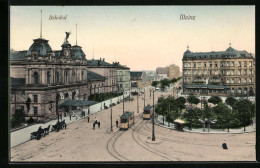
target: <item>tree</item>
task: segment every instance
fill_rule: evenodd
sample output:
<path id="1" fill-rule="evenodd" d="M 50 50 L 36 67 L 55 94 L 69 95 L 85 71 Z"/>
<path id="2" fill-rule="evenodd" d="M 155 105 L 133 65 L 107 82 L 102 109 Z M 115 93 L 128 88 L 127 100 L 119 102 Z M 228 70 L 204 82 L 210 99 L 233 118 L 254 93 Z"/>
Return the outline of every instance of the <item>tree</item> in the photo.
<path id="1" fill-rule="evenodd" d="M 179 112 L 181 112 L 184 108 L 185 110 L 186 105 L 185 107 L 186 99 L 184 97 L 180 97 L 176 99 L 176 104 L 178 108 Z"/>
<path id="2" fill-rule="evenodd" d="M 213 96 L 209 98 L 208 101 L 210 103 L 214 104 L 215 105 L 223 101 L 222 100 L 219 96 Z"/>
<path id="3" fill-rule="evenodd" d="M 11 119 L 11 127 L 13 128 L 17 126 L 20 126 L 22 122 L 23 123 L 25 120 L 25 115 L 23 110 L 21 109 L 16 109 L 14 114 Z"/>
<path id="4" fill-rule="evenodd" d="M 201 113 L 200 118 L 202 119 L 204 123 L 203 124 L 204 130 L 205 128 L 205 123 L 207 120 L 208 128 L 208 132 L 210 128 L 210 123 L 213 119 L 214 121 L 214 113 L 211 107 L 209 107 L 207 103 L 205 105 L 204 103 L 204 108 L 202 112 Z"/>
<path id="5" fill-rule="evenodd" d="M 171 82 L 169 79 L 165 79 L 160 81 L 161 85 L 161 89 L 164 91 L 166 86 L 169 86 Z"/>
<path id="6" fill-rule="evenodd" d="M 26 102 L 27 112 L 31 111 L 30 110 L 31 99 L 28 97 Z"/>
<path id="7" fill-rule="evenodd" d="M 239 116 L 240 120 L 244 127 L 244 131 L 246 130 L 245 128 L 250 122 L 250 120 L 252 116 L 252 111 L 253 107 L 252 102 L 247 99 L 241 99 L 237 101 L 236 102 L 233 106 L 233 109 L 237 111 Z"/>
<path id="8" fill-rule="evenodd" d="M 194 104 L 197 105 L 200 101 L 197 97 L 193 95 L 189 95 L 189 98 L 188 96 L 187 100 L 190 104 L 190 105 Z"/>
<path id="9" fill-rule="evenodd" d="M 231 111 L 228 106 L 221 102 L 219 103 L 218 104 L 218 105 L 213 108 L 214 113 L 215 112 L 217 119 L 217 123 L 219 123 L 222 130 L 223 128 L 223 122 L 226 121 L 227 121 L 229 125 L 231 118 L 230 114 L 231 116 Z"/>
<path id="10" fill-rule="evenodd" d="M 189 128 L 192 129 L 192 124 L 197 121 L 198 121 L 199 117 L 201 112 L 200 109 L 196 108 L 191 108 L 187 109 L 183 116 L 187 121 L 189 124 Z"/>
<path id="11" fill-rule="evenodd" d="M 159 81 L 153 81 L 151 85 L 151 86 L 156 87 L 159 83 Z"/>
<path id="12" fill-rule="evenodd" d="M 233 97 L 228 97 L 225 101 L 225 103 L 231 107 L 233 107 L 233 106 L 236 102 L 237 100 Z"/>

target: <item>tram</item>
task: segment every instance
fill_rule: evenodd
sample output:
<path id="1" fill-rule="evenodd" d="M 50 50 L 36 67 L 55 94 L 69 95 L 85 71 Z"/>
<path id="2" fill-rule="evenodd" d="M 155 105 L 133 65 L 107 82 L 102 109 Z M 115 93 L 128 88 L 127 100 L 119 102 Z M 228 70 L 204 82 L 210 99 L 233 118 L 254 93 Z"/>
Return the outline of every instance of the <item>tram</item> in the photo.
<path id="1" fill-rule="evenodd" d="M 128 130 L 134 123 L 134 113 L 132 112 L 125 112 L 124 114 L 120 116 L 119 129 L 122 130 Z"/>
<path id="2" fill-rule="evenodd" d="M 143 116 L 143 120 L 150 120 L 151 116 L 152 118 L 153 111 L 153 107 L 149 105 L 144 108 Z"/>

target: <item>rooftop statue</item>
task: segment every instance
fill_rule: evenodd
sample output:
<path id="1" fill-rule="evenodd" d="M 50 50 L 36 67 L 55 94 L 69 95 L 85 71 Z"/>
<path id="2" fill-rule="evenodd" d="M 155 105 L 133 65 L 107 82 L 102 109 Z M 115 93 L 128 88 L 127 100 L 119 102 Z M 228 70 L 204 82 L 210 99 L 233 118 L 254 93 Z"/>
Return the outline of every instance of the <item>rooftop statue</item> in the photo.
<path id="1" fill-rule="evenodd" d="M 66 32 L 65 31 L 66 35 L 64 42 L 68 42 L 69 35 L 73 33 L 69 32 Z"/>

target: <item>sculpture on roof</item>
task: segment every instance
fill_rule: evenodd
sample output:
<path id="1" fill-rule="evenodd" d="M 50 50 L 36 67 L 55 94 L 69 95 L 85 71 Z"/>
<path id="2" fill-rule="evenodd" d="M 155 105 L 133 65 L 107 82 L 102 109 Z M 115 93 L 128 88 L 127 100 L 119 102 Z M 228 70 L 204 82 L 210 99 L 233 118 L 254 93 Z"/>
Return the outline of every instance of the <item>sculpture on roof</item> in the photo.
<path id="1" fill-rule="evenodd" d="M 69 32 L 66 32 L 65 31 L 66 35 L 64 42 L 68 42 L 69 35 L 73 33 Z"/>

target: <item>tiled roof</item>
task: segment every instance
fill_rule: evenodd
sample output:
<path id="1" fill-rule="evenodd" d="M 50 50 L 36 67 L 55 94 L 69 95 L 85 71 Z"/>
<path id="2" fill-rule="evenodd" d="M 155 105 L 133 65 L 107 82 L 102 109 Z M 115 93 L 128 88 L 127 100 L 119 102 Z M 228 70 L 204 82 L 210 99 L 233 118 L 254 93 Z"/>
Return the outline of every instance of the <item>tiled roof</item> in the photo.
<path id="1" fill-rule="evenodd" d="M 71 58 L 75 60 L 76 59 L 85 59 L 85 54 L 82 49 L 82 47 L 75 45 L 71 47 Z"/>
<path id="2" fill-rule="evenodd" d="M 13 61 L 21 61 L 26 60 L 26 57 L 27 51 L 20 51 L 16 52 L 10 52 L 10 60 Z"/>
<path id="3" fill-rule="evenodd" d="M 31 54 L 31 50 L 32 51 L 40 53 L 38 54 L 42 56 L 47 56 L 45 55 L 49 52 L 52 52 L 52 50 L 49 44 L 48 45 L 48 40 L 46 40 L 42 38 L 37 38 L 39 39 L 35 39 L 33 40 L 34 42 L 30 47 L 28 51 L 27 50 L 27 55 L 30 55 Z"/>
<path id="4" fill-rule="evenodd" d="M 10 85 L 13 86 L 25 86 L 25 78 L 12 78 L 11 76 Z"/>
<path id="5" fill-rule="evenodd" d="M 216 51 L 208 52 L 192 52 L 189 50 L 186 51 L 183 56 L 183 59 L 200 59 L 217 58 L 253 58 L 252 54 L 251 54 L 246 51 L 240 51 L 236 50 L 231 47 L 225 50 L 227 51 L 222 51 L 214 52 Z"/>
<path id="6" fill-rule="evenodd" d="M 126 66 L 122 66 L 119 62 L 114 62 L 113 64 L 116 68 L 125 69 L 130 69 L 130 68 Z"/>
<path id="7" fill-rule="evenodd" d="M 106 78 L 98 74 L 91 71 L 87 71 L 87 79 L 88 81 L 93 80 L 105 80 Z"/>
<path id="8" fill-rule="evenodd" d="M 92 60 L 87 60 L 87 65 L 91 67 L 92 66 L 101 66 L 114 67 L 114 65 L 106 62 L 102 59 L 101 60 L 97 60 L 91 59 Z"/>

